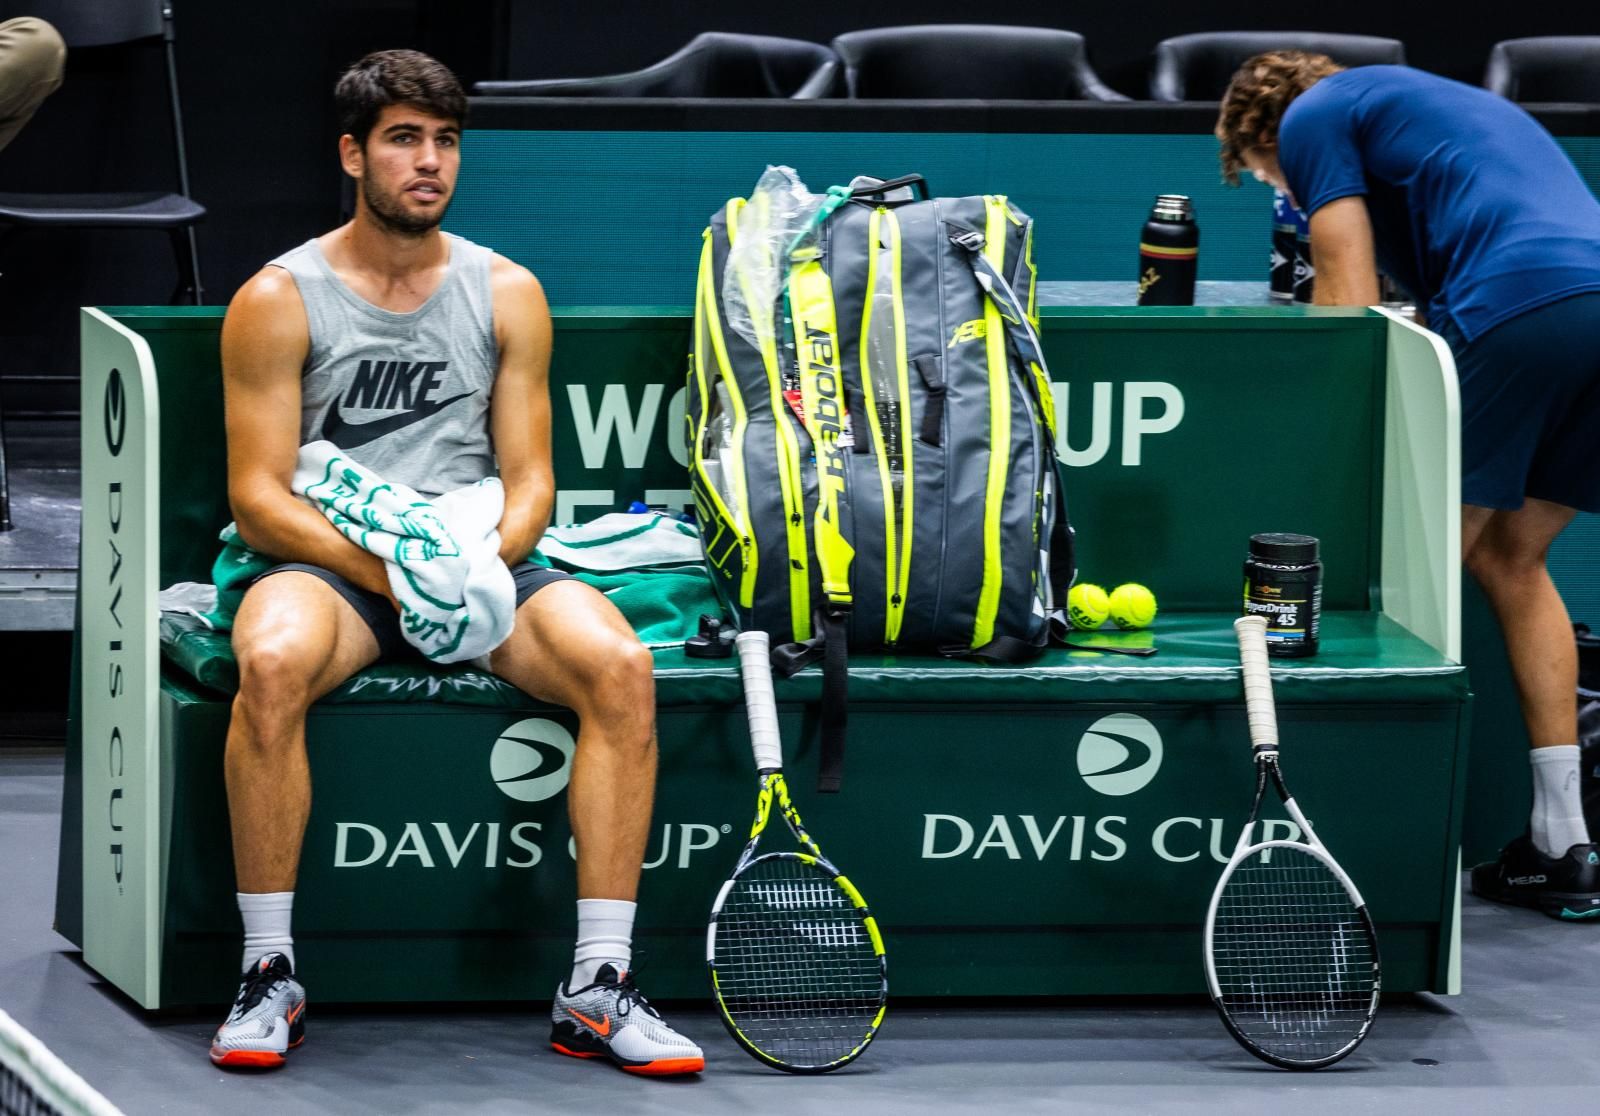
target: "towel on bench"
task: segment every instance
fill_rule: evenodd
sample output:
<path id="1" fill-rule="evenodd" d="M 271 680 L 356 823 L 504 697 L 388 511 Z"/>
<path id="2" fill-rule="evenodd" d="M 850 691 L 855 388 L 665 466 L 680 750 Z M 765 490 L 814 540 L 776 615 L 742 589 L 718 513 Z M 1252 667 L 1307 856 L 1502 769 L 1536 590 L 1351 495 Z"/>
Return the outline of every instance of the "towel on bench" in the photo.
<path id="1" fill-rule="evenodd" d="M 642 642 L 653 650 L 678 647 L 697 632 L 701 614 L 721 615 L 723 608 L 704 565 L 697 531 L 692 525 L 656 512 L 617 512 L 584 523 L 550 527 L 529 561 L 563 569 L 607 596 L 616 605 Z M 160 594 L 164 651 L 195 674 L 187 658 L 175 654 L 178 641 L 194 642 L 203 631 L 226 633 L 250 583 L 276 561 L 247 547 L 231 523 L 219 535 L 224 546 L 214 564 L 212 585 L 182 582 L 164 588 Z"/>

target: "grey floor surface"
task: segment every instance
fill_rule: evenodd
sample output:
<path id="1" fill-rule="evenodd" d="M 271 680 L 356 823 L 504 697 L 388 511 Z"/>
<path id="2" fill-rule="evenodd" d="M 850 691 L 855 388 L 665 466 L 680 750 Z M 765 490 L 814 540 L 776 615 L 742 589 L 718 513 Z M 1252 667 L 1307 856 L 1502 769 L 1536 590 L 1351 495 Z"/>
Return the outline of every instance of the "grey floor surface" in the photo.
<path id="1" fill-rule="evenodd" d="M 1030 1006 L 999 987 L 993 1006 L 893 1005 L 880 1039 L 854 1067 L 824 1078 L 795 1078 L 767 1071 L 736 1050 L 705 1007 L 673 1005 L 666 1015 L 707 1048 L 708 1071 L 696 1081 L 646 1081 L 549 1052 L 540 1004 L 521 1010 L 315 1011 L 314 987 L 308 1041 L 284 1070 L 253 1074 L 221 1073 L 206 1060 L 207 1041 L 232 990 L 220 988 L 217 1012 L 151 1020 L 82 965 L 74 949 L 50 930 L 61 784 L 61 755 L 0 750 L 0 1004 L 127 1113 L 230 1114 L 500 1112 L 621 1113 L 868 1113 L 1113 1111 L 1355 1113 L 1600 1112 L 1600 1035 L 1593 1025 L 1600 996 L 1600 926 L 1560 924 L 1537 914 L 1466 901 L 1464 996 L 1391 998 L 1368 1041 L 1339 1067 L 1317 1074 L 1289 1074 L 1260 1065 L 1233 1045 L 1203 999 Z"/>

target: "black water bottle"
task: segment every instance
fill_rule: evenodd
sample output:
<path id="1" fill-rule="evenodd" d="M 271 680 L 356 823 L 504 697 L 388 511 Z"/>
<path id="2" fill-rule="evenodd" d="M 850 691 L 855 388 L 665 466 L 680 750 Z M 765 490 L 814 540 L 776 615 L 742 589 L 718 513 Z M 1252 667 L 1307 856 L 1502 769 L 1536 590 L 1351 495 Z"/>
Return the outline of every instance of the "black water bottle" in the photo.
<path id="1" fill-rule="evenodd" d="M 1160 305 L 1194 305 L 1198 254 L 1199 232 L 1189 197 L 1181 195 L 1160 195 L 1141 233 L 1139 248 L 1138 304 L 1143 306 Z"/>
<path id="2" fill-rule="evenodd" d="M 1314 302 L 1315 282 L 1315 273 L 1308 225 L 1297 234 L 1295 259 L 1293 273 L 1293 302 L 1309 305 Z"/>
<path id="3" fill-rule="evenodd" d="M 1271 247 L 1269 263 L 1269 297 L 1276 302 L 1289 302 L 1294 298 L 1296 264 L 1299 257 L 1298 236 L 1306 227 L 1306 219 L 1292 204 L 1284 190 L 1274 190 L 1274 201 Z"/>

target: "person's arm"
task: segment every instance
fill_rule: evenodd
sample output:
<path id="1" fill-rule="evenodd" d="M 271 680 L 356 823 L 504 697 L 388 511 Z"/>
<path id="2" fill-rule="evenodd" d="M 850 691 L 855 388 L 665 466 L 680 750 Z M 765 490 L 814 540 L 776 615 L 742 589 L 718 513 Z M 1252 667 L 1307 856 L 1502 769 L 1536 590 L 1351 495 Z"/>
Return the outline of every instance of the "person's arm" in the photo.
<path id="1" fill-rule="evenodd" d="M 344 538 L 325 517 L 294 495 L 291 485 L 299 450 L 302 369 L 309 347 L 309 333 L 304 308 L 293 279 L 283 269 L 268 267 L 249 280 L 232 300 L 223 325 L 221 341 L 228 462 L 228 493 L 238 533 L 251 548 L 282 561 L 309 563 L 333 571 L 359 586 L 392 598 L 383 560 Z"/>
<path id="2" fill-rule="evenodd" d="M 553 332 L 549 310 L 540 284 L 528 270 L 496 255 L 492 263 L 491 282 L 495 330 L 500 356 L 492 393 L 490 411 L 491 434 L 505 495 L 505 508 L 499 527 L 501 538 L 500 556 L 509 566 L 529 557 L 549 523 L 554 501 L 554 480 L 551 453 L 551 410 L 548 379 Z"/>
<path id="3" fill-rule="evenodd" d="M 1329 306 L 1367 306 L 1377 304 L 1380 298 L 1372 227 L 1364 196 L 1352 195 L 1335 199 L 1317 209 L 1310 217 L 1310 238 L 1315 270 L 1314 304 Z"/>

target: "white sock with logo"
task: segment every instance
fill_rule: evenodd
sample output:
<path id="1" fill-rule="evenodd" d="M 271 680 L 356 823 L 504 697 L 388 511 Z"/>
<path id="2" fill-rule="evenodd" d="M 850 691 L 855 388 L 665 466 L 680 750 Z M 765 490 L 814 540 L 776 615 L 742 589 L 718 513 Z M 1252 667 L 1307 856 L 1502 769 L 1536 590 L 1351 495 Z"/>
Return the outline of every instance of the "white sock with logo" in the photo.
<path id="1" fill-rule="evenodd" d="M 637 904 L 630 901 L 602 899 L 577 899 L 578 925 L 573 967 L 566 987 L 571 991 L 593 983 L 600 967 L 607 962 L 612 963 L 620 974 L 625 973 L 631 961 L 631 937 Z"/>
<path id="2" fill-rule="evenodd" d="M 294 891 L 271 893 L 236 893 L 237 903 L 242 917 L 245 935 L 241 971 L 249 970 L 266 954 L 277 952 L 286 955 L 293 969 L 295 963 L 294 946 L 291 931 L 291 920 Z"/>
<path id="3" fill-rule="evenodd" d="M 1530 755 L 1533 777 L 1533 804 L 1530 825 L 1532 843 L 1545 855 L 1554 858 L 1562 857 L 1572 845 L 1589 843 L 1590 839 L 1583 813 L 1581 797 L 1580 754 L 1578 746 L 1574 744 L 1531 748 Z"/>

